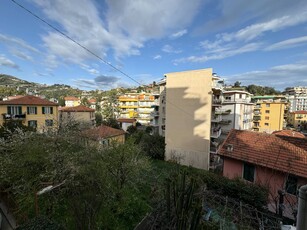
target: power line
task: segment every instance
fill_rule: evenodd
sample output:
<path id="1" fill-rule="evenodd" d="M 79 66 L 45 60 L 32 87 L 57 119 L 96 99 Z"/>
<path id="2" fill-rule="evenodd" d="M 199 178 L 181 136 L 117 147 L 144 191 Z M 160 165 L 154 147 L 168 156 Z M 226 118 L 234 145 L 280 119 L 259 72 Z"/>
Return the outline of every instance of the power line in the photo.
<path id="1" fill-rule="evenodd" d="M 77 45 L 92 55 L 97 58 L 105 64 L 109 66 L 115 70 L 119 72 L 130 79 L 136 83 L 141 86 L 142 84 L 130 76 L 126 73 L 102 58 L 97 54 L 92 51 L 68 35 L 39 16 L 30 10 L 19 3 L 15 0 L 11 0 L 11 2 L 12 2 L 30 14 L 40 21 L 47 25 L 54 30 Z M 186 114 L 194 118 L 194 116 L 188 112 L 181 108 L 176 105 L 168 100 L 166 100 L 166 101 L 179 110 L 180 110 Z"/>
<path id="2" fill-rule="evenodd" d="M 124 72 L 109 62 L 105 60 L 95 53 L 77 41 L 56 27 L 49 23 L 45 20 L 36 14 L 19 3 L 14 0 L 11 0 L 12 2 L 20 7 L 36 18 L 50 27 L 57 32 L 82 48 L 97 58 L 105 64 L 110 66 L 112 68 L 119 72 L 133 81 L 140 85 L 142 85 L 141 83 L 134 79 Z"/>

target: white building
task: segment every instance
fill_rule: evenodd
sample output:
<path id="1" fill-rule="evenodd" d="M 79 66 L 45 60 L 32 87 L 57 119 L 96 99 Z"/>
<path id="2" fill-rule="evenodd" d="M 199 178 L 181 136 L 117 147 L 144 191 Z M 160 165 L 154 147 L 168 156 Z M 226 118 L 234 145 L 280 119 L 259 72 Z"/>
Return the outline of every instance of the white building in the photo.
<path id="1" fill-rule="evenodd" d="M 296 87 L 287 87 L 283 93 L 287 95 L 287 99 L 289 100 L 290 106 L 289 108 L 290 112 L 298 111 L 303 110 L 307 110 L 307 86 L 300 86 Z"/>

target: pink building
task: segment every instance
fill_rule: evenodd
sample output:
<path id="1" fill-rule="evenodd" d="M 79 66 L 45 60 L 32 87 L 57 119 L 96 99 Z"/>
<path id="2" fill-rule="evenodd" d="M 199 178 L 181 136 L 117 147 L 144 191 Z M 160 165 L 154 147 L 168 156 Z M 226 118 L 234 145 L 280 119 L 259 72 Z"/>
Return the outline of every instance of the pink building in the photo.
<path id="1" fill-rule="evenodd" d="M 296 215 L 298 188 L 302 185 L 307 184 L 307 139 L 280 135 L 276 135 L 247 131 L 233 129 L 229 134 L 219 150 L 219 154 L 223 159 L 223 175 L 231 179 L 239 177 L 249 183 L 255 183 L 263 185 L 269 189 L 268 208 L 273 212 L 281 214 L 286 217 L 294 220 Z"/>

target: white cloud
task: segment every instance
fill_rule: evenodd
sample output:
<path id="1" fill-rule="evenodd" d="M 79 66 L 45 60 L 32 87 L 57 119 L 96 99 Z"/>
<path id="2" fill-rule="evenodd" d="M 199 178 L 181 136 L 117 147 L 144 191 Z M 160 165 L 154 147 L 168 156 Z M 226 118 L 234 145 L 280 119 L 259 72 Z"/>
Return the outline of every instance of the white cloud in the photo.
<path id="1" fill-rule="evenodd" d="M 286 40 L 273 44 L 266 48 L 265 50 L 271 51 L 272 50 L 277 50 L 290 48 L 302 45 L 305 45 L 307 42 L 307 36 L 302 36 L 304 37 L 299 37 Z"/>
<path id="2" fill-rule="evenodd" d="M 22 48 L 32 52 L 39 53 L 39 50 L 38 50 L 32 46 L 26 43 L 24 40 L 10 36 L 2 34 L 0 34 L 0 41 L 8 45 L 8 46 L 16 49 L 18 46 L 18 48 Z"/>
<path id="3" fill-rule="evenodd" d="M 7 58 L 2 54 L 1 56 L 0 54 L 0 66 L 1 66 L 9 67 L 15 69 L 19 69 L 19 66 L 11 60 Z"/>
<path id="4" fill-rule="evenodd" d="M 176 59 L 172 62 L 175 64 L 189 62 L 204 62 L 212 60 L 219 60 L 233 56 L 241 54 L 258 50 L 261 45 L 261 43 L 249 43 L 239 48 L 233 49 L 224 50 L 224 52 L 217 52 L 217 49 L 214 53 L 214 54 L 209 55 L 197 56 L 192 56 L 184 58 Z"/>
<path id="5" fill-rule="evenodd" d="M 172 53 L 177 54 L 182 52 L 182 50 L 177 50 L 170 45 L 167 44 L 162 47 L 162 51 L 168 53 Z"/>
<path id="6" fill-rule="evenodd" d="M 117 59 L 124 56 L 139 55 L 141 49 L 147 40 L 160 38 L 165 36 L 170 32 L 188 25 L 192 20 L 196 14 L 202 1 L 200 0 L 194 0 L 188 2 L 184 0 L 161 0 L 158 5 L 153 1 L 144 1 L 140 0 L 130 1 L 126 0 L 120 1 L 106 0 L 107 5 L 102 13 L 98 11 L 102 8 L 97 8 L 95 2 L 88 0 L 79 0 L 77 5 L 74 0 L 55 0 L 51 2 L 46 0 L 35 0 L 36 3 L 50 19 L 60 24 L 60 28 L 68 35 L 98 55 L 105 57 L 105 55 L 111 51 Z M 93 58 L 90 54 L 85 51 L 65 38 L 52 31 L 42 36 L 43 40 L 50 54 L 58 56 L 63 60 L 76 63 Z M 100 15 L 104 15 L 103 19 Z"/>
<path id="7" fill-rule="evenodd" d="M 307 61 L 290 64 L 275 66 L 267 70 L 260 70 L 247 72 L 233 75 L 229 76 L 222 76 L 227 79 L 226 82 L 231 83 L 238 81 L 242 82 L 242 85 L 248 85 L 253 84 L 274 87 L 279 90 L 282 90 L 287 87 L 291 86 L 306 85 L 307 83 L 306 77 L 307 67 Z M 291 77 L 291 81 L 289 81 L 289 77 Z"/>
<path id="8" fill-rule="evenodd" d="M 11 52 L 13 55 L 27 61 L 33 61 L 33 58 L 29 55 L 24 52 L 21 51 L 16 49 L 12 49 Z"/>
<path id="9" fill-rule="evenodd" d="M 188 32 L 187 29 L 183 29 L 185 30 L 181 30 L 177 32 L 172 34 L 170 37 L 170 38 L 175 39 L 181 37 L 187 33 Z"/>
<path id="10" fill-rule="evenodd" d="M 162 58 L 162 56 L 161 55 L 157 55 L 152 58 L 155 60 L 157 60 Z"/>

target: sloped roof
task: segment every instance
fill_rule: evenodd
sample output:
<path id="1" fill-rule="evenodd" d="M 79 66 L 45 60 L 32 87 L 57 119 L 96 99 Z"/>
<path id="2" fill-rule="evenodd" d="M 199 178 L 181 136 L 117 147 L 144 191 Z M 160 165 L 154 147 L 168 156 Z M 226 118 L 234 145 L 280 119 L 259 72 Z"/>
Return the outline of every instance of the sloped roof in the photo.
<path id="1" fill-rule="evenodd" d="M 64 100 L 67 101 L 79 101 L 80 99 L 76 97 L 72 96 L 71 96 L 64 97 Z"/>
<path id="2" fill-rule="evenodd" d="M 42 98 L 30 95 L 27 95 L 22 97 L 10 100 L 4 101 L 0 101 L 0 105 L 43 105 L 58 106 L 58 104 Z"/>
<path id="3" fill-rule="evenodd" d="M 291 114 L 307 114 L 307 111 L 305 110 L 301 110 L 297 111 L 291 112 Z"/>
<path id="4" fill-rule="evenodd" d="M 108 138 L 125 134 L 125 131 L 123 130 L 113 128 L 108 126 L 102 125 L 101 126 L 86 130 L 83 133 L 83 135 L 92 139 L 98 140 L 99 139 Z"/>
<path id="5" fill-rule="evenodd" d="M 301 138 L 305 138 L 305 135 L 299 132 L 291 130 L 282 130 L 278 131 L 275 131 L 271 134 L 282 136 L 287 136 Z"/>
<path id="6" fill-rule="evenodd" d="M 60 111 L 65 112 L 95 112 L 95 110 L 87 107 L 83 105 L 78 105 L 80 106 L 70 107 L 63 107 L 59 108 Z"/>
<path id="7" fill-rule="evenodd" d="M 118 118 L 117 121 L 123 123 L 132 123 L 136 122 L 136 119 L 134 118 Z"/>
<path id="8" fill-rule="evenodd" d="M 230 158 L 239 160 L 261 166 L 307 178 L 307 139 L 276 135 L 233 129 L 230 132 L 219 150 L 219 155 Z M 232 151 L 226 149 L 230 144 L 233 148 Z"/>
<path id="9" fill-rule="evenodd" d="M 93 99 L 89 99 L 88 102 L 92 104 L 95 103 L 96 103 L 96 99 L 92 98 Z"/>

